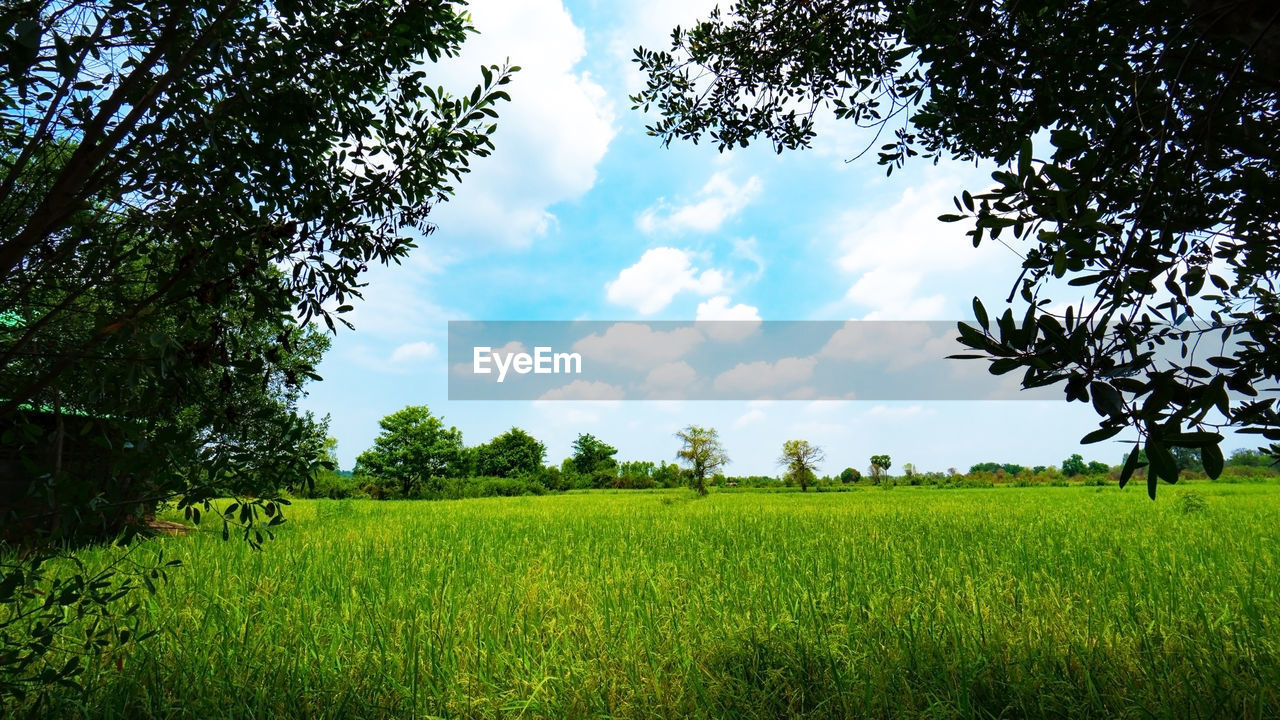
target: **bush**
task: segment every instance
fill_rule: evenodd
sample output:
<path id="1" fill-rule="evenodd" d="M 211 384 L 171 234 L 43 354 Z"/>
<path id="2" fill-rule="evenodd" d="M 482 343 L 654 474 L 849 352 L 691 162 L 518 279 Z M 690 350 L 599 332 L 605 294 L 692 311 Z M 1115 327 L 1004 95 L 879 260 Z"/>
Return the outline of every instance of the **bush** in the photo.
<path id="1" fill-rule="evenodd" d="M 442 478 L 434 489 L 424 492 L 420 497 L 433 500 L 446 499 L 450 500 L 457 499 L 489 497 L 504 497 L 528 495 L 541 495 L 547 492 L 547 487 L 529 477 L 503 478 L 499 477 Z"/>
<path id="2" fill-rule="evenodd" d="M 357 477 L 352 474 L 330 471 L 324 471 L 315 478 L 314 484 L 310 489 L 305 488 L 300 491 L 299 496 L 309 498 L 345 499 L 352 498 L 368 498 L 372 496 L 365 491 L 365 486 L 369 484 L 370 479 L 365 477 Z"/>

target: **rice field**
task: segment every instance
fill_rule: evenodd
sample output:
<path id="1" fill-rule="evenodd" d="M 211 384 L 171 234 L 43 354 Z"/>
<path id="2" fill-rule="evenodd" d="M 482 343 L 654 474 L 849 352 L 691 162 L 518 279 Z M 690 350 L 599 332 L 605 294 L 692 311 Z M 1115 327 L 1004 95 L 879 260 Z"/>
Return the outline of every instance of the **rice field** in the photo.
<path id="1" fill-rule="evenodd" d="M 844 493 L 721 492 L 698 500 L 689 491 L 609 492 L 438 502 L 297 501 L 277 539 L 258 552 L 211 529 L 186 536 L 148 540 L 140 553 L 162 548 L 185 563 L 143 608 L 158 634 L 136 649 L 106 658 L 87 675 L 88 693 L 61 697 L 40 716 L 79 718 L 542 718 L 809 717 L 1259 718 L 1280 716 L 1280 485 L 1163 486 L 1154 504 L 1142 488 L 866 489 Z"/>

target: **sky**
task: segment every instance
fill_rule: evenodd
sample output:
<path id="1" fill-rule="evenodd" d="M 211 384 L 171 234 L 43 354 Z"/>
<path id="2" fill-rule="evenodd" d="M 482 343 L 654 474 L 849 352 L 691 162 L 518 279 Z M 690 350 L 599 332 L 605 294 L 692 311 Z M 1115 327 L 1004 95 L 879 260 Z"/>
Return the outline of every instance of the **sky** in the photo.
<path id="1" fill-rule="evenodd" d="M 995 316 L 1016 279 L 1021 260 L 1009 249 L 989 242 L 974 250 L 962 223 L 938 223 L 962 189 L 985 189 L 992 168 L 954 163 L 917 162 L 887 178 L 872 154 L 850 163 L 871 138 L 831 118 L 819 118 L 819 136 L 810 150 L 775 154 L 767 144 L 722 154 L 706 143 L 663 145 L 643 130 L 654 119 L 631 109 L 628 97 L 644 84 L 630 57 L 635 46 L 666 47 L 671 28 L 696 20 L 715 3 L 698 0 L 474 0 L 469 9 L 479 34 L 467 41 L 460 58 L 430 67 L 432 82 L 461 95 L 480 81 L 479 65 L 510 62 L 521 67 L 509 87 L 512 101 L 501 105 L 493 155 L 475 161 L 451 200 L 431 211 L 436 228 L 402 265 L 370 270 L 363 300 L 347 316 L 356 330 L 339 330 L 302 407 L 329 419 L 342 468 L 350 469 L 379 432 L 377 420 L 407 405 L 426 405 L 474 446 L 517 425 L 547 444 L 549 464 L 562 461 L 579 433 L 590 433 L 619 449 L 618 460 L 675 460 L 675 432 L 690 423 L 717 428 L 730 460 L 729 475 L 776 475 L 783 441 L 804 438 L 826 450 L 820 473 L 835 474 L 847 466 L 865 469 L 872 454 L 890 454 L 897 469 L 909 461 L 922 471 L 961 469 L 983 460 L 1054 466 L 1074 452 L 1116 465 L 1128 447 L 1116 441 L 1081 447 L 1077 440 L 1098 424 L 1091 406 L 1063 401 L 491 401 L 448 401 L 448 321 L 969 320 L 975 294 Z"/>

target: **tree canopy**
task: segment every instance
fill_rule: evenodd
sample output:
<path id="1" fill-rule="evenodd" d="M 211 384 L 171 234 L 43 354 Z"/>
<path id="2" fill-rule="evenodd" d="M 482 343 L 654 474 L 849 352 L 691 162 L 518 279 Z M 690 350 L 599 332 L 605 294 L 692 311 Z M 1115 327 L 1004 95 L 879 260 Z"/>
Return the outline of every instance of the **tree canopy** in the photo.
<path id="1" fill-rule="evenodd" d="M 68 618 L 100 610 L 135 586 L 117 572 L 52 579 L 39 566 L 71 532 L 96 524 L 114 532 L 125 513 L 134 519 L 157 501 L 178 498 L 196 522 L 214 496 L 230 493 L 253 495 L 217 511 L 224 530 L 238 524 L 252 545 L 281 520 L 275 489 L 307 479 L 323 464 L 324 424 L 295 411 L 298 399 L 328 341 L 313 326 L 334 329 L 360 292 L 363 273 L 373 264 L 398 262 L 433 229 L 428 213 L 451 194 L 473 159 L 489 154 L 496 110 L 514 68 L 481 67 L 477 85 L 456 96 L 430 82 L 431 63 L 456 54 L 471 28 L 459 3 L 344 0 L 325 2 L 185 2 L 125 0 L 32 1 L 0 6 L 0 407 L 0 517 L 8 540 L 18 534 L 31 552 L 0 564 L 0 598 L 49 640 L 18 646 L 0 636 L 0 696 L 34 683 L 71 682 L 75 667 L 36 672 Z"/>
<path id="2" fill-rule="evenodd" d="M 614 457 L 617 452 L 617 448 L 602 441 L 590 433 L 584 433 L 579 435 L 572 445 L 573 453 L 570 459 L 570 464 L 575 471 L 584 475 L 589 475 L 600 472 L 611 475 L 617 463 Z"/>
<path id="3" fill-rule="evenodd" d="M 810 145 L 820 112 L 865 129 L 888 173 L 914 158 L 994 162 L 993 186 L 960 192 L 946 221 L 969 223 L 972 242 L 1005 242 L 1024 259 L 1003 313 L 992 313 L 975 297 L 976 325 L 961 324 L 959 338 L 998 373 L 1022 371 L 1025 388 L 1063 383 L 1068 401 L 1091 402 L 1103 420 L 1082 442 L 1099 442 L 1132 427 L 1139 434 L 1121 475 L 1124 483 L 1148 456 L 1148 490 L 1154 496 L 1158 479 L 1176 481 L 1179 469 L 1170 447 L 1196 448 L 1210 476 L 1222 470 L 1221 428 L 1232 425 L 1280 442 L 1280 413 L 1255 387 L 1280 381 L 1280 298 L 1274 288 L 1280 268 L 1277 94 L 1280 90 L 1280 30 L 1274 4 L 1265 0 L 1168 2 L 1057 0 L 1035 3 L 977 3 L 970 0 L 804 0 L 742 0 L 690 27 L 674 30 L 671 51 L 636 50 L 636 60 L 649 77 L 646 88 L 632 98 L 636 107 L 660 113 L 648 131 L 667 142 L 711 137 L 723 151 L 764 137 L 780 152 Z"/>
<path id="4" fill-rule="evenodd" d="M 0 67 L 0 295 L 0 310 L 17 318 L 0 331 L 0 426 L 28 435 L 41 430 L 22 409 L 49 408 L 130 420 L 125 429 L 134 467 L 151 462 L 144 474 L 165 479 L 169 493 L 189 493 L 208 478 L 255 477 L 280 456 L 313 458 L 283 417 L 270 434 L 246 415 L 243 400 L 254 384 L 273 394 L 292 393 L 314 374 L 314 332 L 302 328 L 317 320 L 332 329 L 360 291 L 362 274 L 371 264 L 397 262 L 433 227 L 426 219 L 433 205 L 448 198 L 472 158 L 489 153 L 495 103 L 506 98 L 507 69 L 482 68 L 482 84 L 458 98 L 430 84 L 425 62 L 456 54 L 469 29 L 465 14 L 449 3 L 404 3 L 388 0 L 317 3 L 240 3 L 100 2 L 95 1 L 9 3 L 0 14 L 7 63 Z M 175 406 L 194 409 L 180 424 L 195 432 L 195 443 L 155 434 Z M 53 470 L 36 452 L 21 458 Z M 279 476 L 276 487 L 296 478 Z"/>
<path id="5" fill-rule="evenodd" d="M 427 406 L 409 406 L 383 418 L 379 423 L 381 431 L 373 447 L 361 453 L 357 458 L 356 473 L 399 482 L 401 497 L 410 498 L 418 488 L 434 479 L 463 476 L 468 470 L 461 432 L 455 427 L 445 427 L 442 418 L 432 414 Z"/>
<path id="6" fill-rule="evenodd" d="M 475 449 L 475 472 L 480 475 L 502 477 L 515 477 L 536 472 L 541 469 L 545 454 L 545 445 L 521 429 L 514 427 Z"/>
<path id="7" fill-rule="evenodd" d="M 815 475 L 819 463 L 824 459 L 825 455 L 821 448 L 811 444 L 806 440 L 797 439 L 785 441 L 778 463 L 787 468 L 788 477 L 801 485 L 802 492 L 806 491 L 811 480 Z"/>
<path id="8" fill-rule="evenodd" d="M 678 458 L 688 464 L 691 471 L 695 488 L 700 495 L 707 495 L 706 478 L 712 475 L 729 462 L 729 458 L 720 441 L 716 429 L 690 425 L 674 434 L 683 443 L 677 453 Z"/>

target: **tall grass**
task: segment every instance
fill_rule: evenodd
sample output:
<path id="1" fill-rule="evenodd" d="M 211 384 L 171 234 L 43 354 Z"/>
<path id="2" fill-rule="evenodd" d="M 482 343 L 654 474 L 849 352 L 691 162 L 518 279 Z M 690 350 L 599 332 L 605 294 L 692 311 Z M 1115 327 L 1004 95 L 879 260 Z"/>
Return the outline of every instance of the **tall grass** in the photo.
<path id="1" fill-rule="evenodd" d="M 698 501 L 684 491 L 609 493 L 436 502 L 311 501 L 297 503 L 283 532 L 260 553 L 210 532 L 147 542 L 186 562 L 144 610 L 162 633 L 131 654 L 108 658 L 86 678 L 91 691 L 38 709 L 44 716 L 97 718 L 670 717 L 1278 717 L 1280 701 L 1280 487 L 1199 485 L 1195 501 L 1180 500 L 1184 488 L 1163 488 L 1155 504 L 1139 489 L 1058 488 L 933 492 L 905 489 L 834 494 L 724 493 Z"/>

